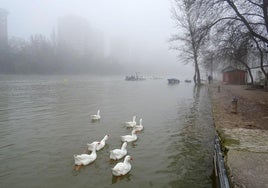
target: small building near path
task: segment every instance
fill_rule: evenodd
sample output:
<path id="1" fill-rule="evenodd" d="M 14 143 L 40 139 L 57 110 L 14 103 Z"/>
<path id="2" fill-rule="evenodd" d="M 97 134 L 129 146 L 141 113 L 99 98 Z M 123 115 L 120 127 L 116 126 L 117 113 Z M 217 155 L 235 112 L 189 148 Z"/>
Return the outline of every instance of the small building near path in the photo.
<path id="1" fill-rule="evenodd" d="M 223 78 L 223 83 L 228 84 L 243 85 L 247 83 L 247 71 L 235 68 L 236 67 L 229 66 L 222 70 Z"/>

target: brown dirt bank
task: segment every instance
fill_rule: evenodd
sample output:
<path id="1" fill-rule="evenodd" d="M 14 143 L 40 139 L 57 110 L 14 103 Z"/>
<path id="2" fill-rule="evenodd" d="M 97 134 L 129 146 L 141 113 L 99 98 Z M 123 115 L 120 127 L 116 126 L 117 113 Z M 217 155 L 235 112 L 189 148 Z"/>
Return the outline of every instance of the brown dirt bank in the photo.
<path id="1" fill-rule="evenodd" d="M 251 188 L 268 188 L 268 180 L 267 176 L 268 172 L 268 92 L 261 90 L 246 90 L 246 86 L 234 85 L 210 84 L 209 89 L 211 96 L 213 114 L 215 127 L 220 136 L 222 145 L 225 150 L 225 162 L 228 172 L 229 179 L 231 183 L 231 187 L 240 188 L 240 187 Z M 237 115 L 231 112 L 231 101 L 235 95 L 238 99 Z M 218 88 L 220 85 L 220 93 Z"/>
<path id="2" fill-rule="evenodd" d="M 268 93 L 263 90 L 245 90 L 246 86 L 236 85 L 230 85 L 214 84 L 210 86 L 210 90 L 213 104 L 213 108 L 217 108 L 219 114 L 217 115 L 218 121 L 223 122 L 218 126 L 222 126 L 232 128 L 244 128 L 261 129 L 268 130 Z M 234 96 L 238 97 L 238 113 L 236 114 L 231 113 L 231 102 Z M 218 86 L 220 86 L 220 92 L 218 92 Z"/>

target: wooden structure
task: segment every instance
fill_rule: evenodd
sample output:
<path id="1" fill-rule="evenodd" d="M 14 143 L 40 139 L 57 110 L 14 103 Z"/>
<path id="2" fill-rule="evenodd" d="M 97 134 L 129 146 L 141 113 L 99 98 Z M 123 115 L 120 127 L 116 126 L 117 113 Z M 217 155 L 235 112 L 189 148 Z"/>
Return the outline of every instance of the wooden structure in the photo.
<path id="1" fill-rule="evenodd" d="M 242 85 L 247 83 L 247 71 L 235 68 L 231 66 L 228 67 L 222 70 L 223 76 L 223 82 L 226 84 L 231 84 Z"/>
<path id="2" fill-rule="evenodd" d="M 176 84 L 180 83 L 180 80 L 175 78 L 171 78 L 169 79 L 168 80 L 168 84 Z"/>

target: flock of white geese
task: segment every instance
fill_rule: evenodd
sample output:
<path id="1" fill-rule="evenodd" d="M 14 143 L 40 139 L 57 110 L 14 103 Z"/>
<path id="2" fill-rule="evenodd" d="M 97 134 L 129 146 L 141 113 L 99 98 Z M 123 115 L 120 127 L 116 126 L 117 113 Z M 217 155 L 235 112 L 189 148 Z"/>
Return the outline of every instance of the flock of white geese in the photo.
<path id="1" fill-rule="evenodd" d="M 136 116 L 133 116 L 133 117 L 132 121 L 126 122 L 125 121 L 125 126 L 132 129 L 131 135 L 127 135 L 121 136 L 121 140 L 123 143 L 120 149 L 114 149 L 110 151 L 110 159 L 115 160 L 119 160 L 125 157 L 123 162 L 119 162 L 112 168 L 111 169 L 113 175 L 116 176 L 121 176 L 126 174 L 130 172 L 131 168 L 131 166 L 130 161 L 134 159 L 129 155 L 127 155 L 127 143 L 136 141 L 138 137 L 136 133 L 143 130 L 142 119 L 140 119 L 140 121 L 139 126 L 136 122 Z M 74 162 L 77 170 L 78 169 L 84 165 L 84 166 L 92 163 L 96 160 L 97 156 L 96 152 L 100 150 L 105 147 L 106 142 L 108 139 L 108 135 L 105 135 L 103 139 L 100 141 L 96 141 L 87 144 L 88 150 L 92 152 L 90 154 L 86 154 L 86 153 L 78 155 L 74 155 Z M 94 121 L 100 120 L 101 118 L 100 114 L 100 110 L 98 110 L 96 115 L 91 115 L 91 119 Z"/>

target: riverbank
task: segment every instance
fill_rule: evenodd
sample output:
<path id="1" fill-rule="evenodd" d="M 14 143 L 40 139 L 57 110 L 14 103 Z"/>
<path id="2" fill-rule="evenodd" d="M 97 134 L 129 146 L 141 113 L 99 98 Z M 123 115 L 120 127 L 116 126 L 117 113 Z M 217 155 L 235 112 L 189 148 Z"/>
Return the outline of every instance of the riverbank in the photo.
<path id="1" fill-rule="evenodd" d="M 228 171 L 228 175 L 232 186 L 240 188 L 240 187 L 268 188 L 268 181 L 267 177 L 268 171 L 268 98 L 268 92 L 261 90 L 248 90 L 244 87 L 246 86 L 236 85 L 210 84 L 209 89 L 211 96 L 213 116 L 214 118 L 215 127 L 221 139 L 222 145 L 225 151 L 225 164 Z M 237 113 L 232 113 L 232 107 L 231 102 L 234 96 L 238 97 Z"/>

